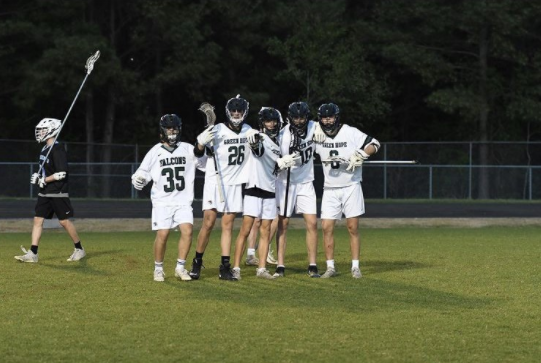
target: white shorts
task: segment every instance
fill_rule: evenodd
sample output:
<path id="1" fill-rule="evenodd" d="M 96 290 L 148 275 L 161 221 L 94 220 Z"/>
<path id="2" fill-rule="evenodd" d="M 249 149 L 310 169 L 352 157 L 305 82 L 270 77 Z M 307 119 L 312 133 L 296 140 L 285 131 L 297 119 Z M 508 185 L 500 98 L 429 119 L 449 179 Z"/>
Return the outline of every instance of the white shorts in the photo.
<path id="1" fill-rule="evenodd" d="M 321 219 L 328 219 L 341 220 L 342 214 L 344 214 L 346 218 L 350 218 L 359 216 L 365 213 L 364 198 L 360 183 L 359 183 L 345 187 L 333 188 L 328 188 L 324 189 L 323 194 L 321 208 Z"/>
<path id="2" fill-rule="evenodd" d="M 224 202 L 220 202 L 220 197 L 219 190 L 216 184 L 209 183 L 205 183 L 203 193 L 202 210 L 216 209 L 218 212 L 237 213 L 243 211 L 243 204 L 242 185 L 224 185 L 223 190 Z"/>
<path id="3" fill-rule="evenodd" d="M 285 215 L 288 217 L 292 216 L 294 209 L 297 214 L 317 214 L 316 200 L 317 201 L 315 190 L 312 182 L 306 182 L 308 183 L 294 184 L 290 184 L 288 196 L 288 207 Z M 280 215 L 284 215 L 284 210 L 286 182 L 276 181 L 276 203 L 278 206 L 278 212 Z"/>
<path id="4" fill-rule="evenodd" d="M 176 227 L 181 224 L 188 223 L 193 225 L 193 208 L 190 206 L 173 206 L 175 207 L 167 206 L 157 207 L 152 207 L 152 230 L 171 229 Z"/>
<path id="5" fill-rule="evenodd" d="M 246 195 L 244 198 L 244 208 L 243 215 L 259 218 L 265 220 L 273 220 L 277 215 L 276 198 L 267 198 L 265 199 L 253 196 Z"/>

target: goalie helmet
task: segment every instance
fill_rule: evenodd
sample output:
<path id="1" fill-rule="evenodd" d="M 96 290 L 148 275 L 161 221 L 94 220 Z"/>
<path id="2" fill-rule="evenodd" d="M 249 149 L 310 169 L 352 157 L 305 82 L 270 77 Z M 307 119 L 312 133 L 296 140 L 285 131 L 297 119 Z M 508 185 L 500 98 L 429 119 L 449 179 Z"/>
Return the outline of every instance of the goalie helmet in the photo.
<path id="1" fill-rule="evenodd" d="M 61 121 L 58 119 L 48 118 L 44 118 L 36 125 L 35 132 L 35 137 L 38 143 L 42 142 L 57 135 L 60 131 L 61 125 Z"/>
<path id="2" fill-rule="evenodd" d="M 249 110 L 249 103 L 245 99 L 240 97 L 238 94 L 236 97 L 229 100 L 226 105 L 226 113 L 229 123 L 230 127 L 235 130 L 239 130 L 241 128 L 242 124 L 245 120 Z M 233 117 L 232 112 L 238 112 L 242 115 L 239 117 Z"/>
<path id="3" fill-rule="evenodd" d="M 282 127 L 283 123 L 282 117 L 279 111 L 274 108 L 270 107 L 264 107 L 258 112 L 259 124 L 260 130 L 272 139 L 276 137 Z M 276 121 L 273 128 L 267 128 L 264 123 L 269 121 Z"/>
<path id="4" fill-rule="evenodd" d="M 160 141 L 166 143 L 170 146 L 174 146 L 180 141 L 182 126 L 182 122 L 180 118 L 175 114 L 167 114 L 162 116 L 159 123 L 159 127 Z M 169 131 L 170 128 L 173 131 Z"/>
<path id="5" fill-rule="evenodd" d="M 322 129 L 327 135 L 331 136 L 335 134 L 338 130 L 340 126 L 340 112 L 339 108 L 336 104 L 332 103 L 323 104 L 319 107 L 318 112 L 318 120 Z M 334 122 L 329 124 L 329 123 L 326 124 L 322 122 L 322 118 L 328 118 L 330 117 L 334 117 Z"/>
<path id="6" fill-rule="evenodd" d="M 306 102 L 294 102 L 289 105 L 288 110 L 288 120 L 291 126 L 290 126 L 294 131 L 300 135 L 304 134 L 306 131 L 308 123 L 308 119 L 310 115 L 309 107 Z"/>

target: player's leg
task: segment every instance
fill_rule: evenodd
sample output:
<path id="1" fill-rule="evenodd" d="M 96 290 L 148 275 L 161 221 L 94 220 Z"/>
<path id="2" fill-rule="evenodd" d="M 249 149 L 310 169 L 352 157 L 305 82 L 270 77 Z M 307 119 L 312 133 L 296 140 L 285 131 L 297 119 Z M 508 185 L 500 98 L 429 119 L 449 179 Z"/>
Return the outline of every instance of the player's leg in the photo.
<path id="1" fill-rule="evenodd" d="M 308 270 L 308 275 L 311 277 L 320 277 L 317 266 L 317 246 L 318 242 L 317 223 L 317 211 L 316 204 L 317 200 L 314 188 L 312 182 L 304 183 L 297 186 L 296 199 L 296 209 L 297 213 L 302 213 L 305 221 L 306 231 L 306 243 L 309 263 Z"/>
<path id="2" fill-rule="evenodd" d="M 154 244 L 154 259 L 155 263 L 154 268 L 154 281 L 163 282 L 165 277 L 163 266 L 164 258 L 166 249 L 166 245 L 169 234 L 170 229 L 157 229 Z"/>
<path id="3" fill-rule="evenodd" d="M 221 254 L 220 277 L 221 279 L 230 280 L 234 279 L 231 270 L 230 259 L 231 243 L 234 224 L 236 213 L 223 213 L 221 220 L 221 226 L 222 230 L 220 244 L 221 242 Z"/>
<path id="4" fill-rule="evenodd" d="M 272 246 L 272 242 L 275 238 L 278 226 L 278 217 L 277 217 L 272 220 L 270 228 L 269 243 L 269 251 L 267 255 L 267 262 L 268 264 L 277 265 L 277 261 L 274 255 Z M 278 242 L 276 238 L 276 246 Z"/>
<path id="5" fill-rule="evenodd" d="M 320 277 L 325 278 L 333 277 L 336 273 L 334 262 L 334 235 L 335 219 L 322 219 L 323 241 L 325 251 L 327 268 L 325 273 Z"/>
<path id="6" fill-rule="evenodd" d="M 251 265 L 256 266 L 259 262 L 255 256 L 255 252 L 258 247 L 257 243 L 258 233 L 261 224 L 261 220 L 259 218 L 255 218 L 251 229 L 249 234 L 247 238 L 247 250 L 246 265 Z"/>
<path id="7" fill-rule="evenodd" d="M 326 259 L 326 272 L 321 276 L 324 278 L 328 278 L 336 275 L 336 271 L 334 257 L 334 248 L 335 244 L 334 237 L 335 220 L 340 220 L 342 215 L 342 205 L 341 196 L 342 194 L 340 188 L 330 188 L 325 190 L 324 189 L 321 205 L 321 215 L 323 235 L 323 241 Z"/>
<path id="8" fill-rule="evenodd" d="M 259 261 L 258 268 L 256 271 L 256 276 L 260 278 L 269 279 L 274 279 L 275 277 L 269 273 L 269 272 L 266 268 L 266 259 L 268 256 L 270 241 L 271 236 L 270 235 L 272 221 L 276 219 L 277 213 L 275 199 L 262 199 L 262 207 L 260 231 L 259 254 Z"/>
<path id="9" fill-rule="evenodd" d="M 247 238 L 251 232 L 255 219 L 254 217 L 248 215 L 244 215 L 242 223 L 241 228 L 237 237 L 235 247 L 235 251 L 233 267 L 233 274 L 238 280 L 241 277 L 240 272 L 240 263 L 243 256 Z"/>
<path id="10" fill-rule="evenodd" d="M 58 218 L 60 224 L 66 231 L 70 237 L 74 245 L 74 250 L 71 256 L 66 261 L 78 261 L 85 257 L 86 253 L 82 246 L 81 242 L 75 227 L 69 218 L 74 216 L 74 212 L 69 198 L 51 198 L 51 202 L 53 206 L 54 212 Z"/>
<path id="11" fill-rule="evenodd" d="M 198 279 L 200 276 L 200 272 L 203 265 L 203 256 L 209 241 L 210 234 L 214 227 L 217 217 L 217 213 L 218 213 L 216 209 L 208 209 L 204 211 L 202 225 L 197 238 L 197 243 L 196 247 L 195 256 L 192 262 L 192 267 L 190 273 L 191 279 Z"/>
<path id="12" fill-rule="evenodd" d="M 30 250 L 27 251 L 24 247 L 20 246 L 24 254 L 19 256 L 14 256 L 14 258 L 22 262 L 38 263 L 38 247 L 40 240 L 42 234 L 43 228 L 44 219 L 50 219 L 54 214 L 53 206 L 49 198 L 38 196 L 38 198 L 35 207 L 35 215 L 33 223 L 32 234 L 32 240 Z"/>
<path id="13" fill-rule="evenodd" d="M 188 271 L 185 267 L 186 261 L 192 241 L 193 231 L 193 216 L 192 218 L 192 223 L 183 223 L 179 224 L 180 235 L 178 246 L 178 250 L 177 263 L 175 269 L 175 276 L 181 280 L 186 281 L 193 280 L 190 276 Z"/>
<path id="14" fill-rule="evenodd" d="M 348 187 L 344 190 L 343 196 L 344 212 L 346 219 L 347 228 L 350 236 L 350 243 L 352 263 L 351 273 L 353 278 L 361 278 L 362 276 L 359 263 L 360 253 L 360 245 L 361 243 L 358 229 L 359 217 L 365 213 L 364 202 L 364 198 L 360 184 L 356 184 Z"/>

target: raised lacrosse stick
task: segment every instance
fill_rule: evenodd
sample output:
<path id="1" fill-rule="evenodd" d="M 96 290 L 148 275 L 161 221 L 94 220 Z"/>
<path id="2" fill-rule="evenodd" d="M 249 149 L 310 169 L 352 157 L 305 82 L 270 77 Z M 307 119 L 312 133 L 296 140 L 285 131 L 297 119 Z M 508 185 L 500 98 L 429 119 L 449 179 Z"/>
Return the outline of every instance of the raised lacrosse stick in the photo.
<path id="1" fill-rule="evenodd" d="M 38 173 L 39 175 L 43 168 L 44 164 L 47 160 L 50 153 L 66 121 L 85 83 L 88 77 L 92 71 L 94 67 L 95 62 L 99 59 L 100 55 L 100 51 L 99 50 L 87 59 L 85 67 L 87 71 L 84 79 L 67 113 L 62 122 L 59 130 L 55 137 L 53 142 L 39 168 Z"/>
<path id="2" fill-rule="evenodd" d="M 357 165 L 356 163 L 355 166 L 360 166 L 364 164 L 419 164 L 419 161 L 415 160 L 367 160 L 360 163 Z M 336 156 L 334 156 L 327 159 L 321 161 L 324 165 L 329 163 L 336 162 L 344 164 L 344 163 L 348 165 L 349 161 L 342 157 Z"/>
<path id="3" fill-rule="evenodd" d="M 203 102 L 198 110 L 204 113 L 207 123 L 205 127 L 207 128 L 215 125 L 216 117 L 214 110 L 214 106 L 206 102 Z M 213 150 L 212 156 L 214 163 L 215 175 L 219 193 L 220 201 L 222 203 L 224 203 L 224 195 L 222 181 L 217 164 L 216 151 L 214 147 L 214 142 L 211 146 Z"/>

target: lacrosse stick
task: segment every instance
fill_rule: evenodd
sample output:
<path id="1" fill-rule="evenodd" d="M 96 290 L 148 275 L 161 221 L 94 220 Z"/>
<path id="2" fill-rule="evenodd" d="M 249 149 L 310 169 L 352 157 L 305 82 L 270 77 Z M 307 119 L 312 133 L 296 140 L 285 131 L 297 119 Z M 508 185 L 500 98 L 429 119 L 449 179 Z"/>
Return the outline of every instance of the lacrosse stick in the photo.
<path id="1" fill-rule="evenodd" d="M 295 152 L 300 151 L 299 148 L 300 143 L 301 139 L 300 138 L 296 133 L 291 131 L 291 127 L 290 129 L 291 137 L 289 148 L 289 154 L 293 154 Z M 286 186 L 285 193 L 284 210 L 283 217 L 289 218 L 287 211 L 288 211 L 288 198 L 290 182 L 291 168 L 292 167 L 288 167 L 287 170 Z"/>
<path id="2" fill-rule="evenodd" d="M 67 113 L 62 122 L 58 132 L 55 137 L 51 147 L 49 149 L 43 161 L 40 165 L 38 172 L 40 174 L 45 162 L 46 162 L 55 142 L 57 139 L 75 103 L 88 77 L 92 71 L 94 67 L 94 63 L 99 59 L 100 55 L 100 51 L 99 50 L 87 59 L 85 67 L 87 71 L 84 79 Z"/>
<path id="3" fill-rule="evenodd" d="M 214 110 L 214 106 L 206 102 L 203 102 L 198 110 L 204 113 L 207 122 L 206 127 L 214 126 L 216 120 L 216 116 Z M 214 147 L 214 142 L 211 146 L 213 150 L 212 158 L 213 156 L 214 165 L 216 180 L 219 192 L 220 202 L 224 204 L 224 197 L 222 181 L 217 164 L 216 151 Z"/>
<path id="4" fill-rule="evenodd" d="M 364 161 L 361 163 L 355 164 L 355 166 L 360 166 L 364 164 L 419 164 L 419 161 L 415 160 L 366 160 L 368 161 Z M 337 156 L 334 156 L 329 158 L 321 161 L 325 165 L 333 162 L 337 162 L 343 164 L 349 164 L 349 160 L 346 160 L 345 158 Z"/>

